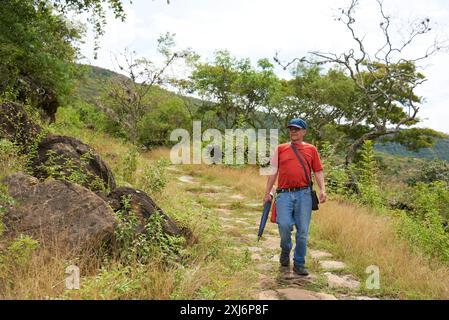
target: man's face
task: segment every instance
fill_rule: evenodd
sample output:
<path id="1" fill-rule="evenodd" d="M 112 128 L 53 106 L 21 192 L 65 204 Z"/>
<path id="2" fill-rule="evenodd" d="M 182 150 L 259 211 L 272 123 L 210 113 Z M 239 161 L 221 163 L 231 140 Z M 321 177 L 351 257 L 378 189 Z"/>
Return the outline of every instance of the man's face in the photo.
<path id="1" fill-rule="evenodd" d="M 299 140 L 303 138 L 307 131 L 306 129 L 302 129 L 295 127 L 289 127 L 289 131 L 290 139 L 293 141 Z"/>

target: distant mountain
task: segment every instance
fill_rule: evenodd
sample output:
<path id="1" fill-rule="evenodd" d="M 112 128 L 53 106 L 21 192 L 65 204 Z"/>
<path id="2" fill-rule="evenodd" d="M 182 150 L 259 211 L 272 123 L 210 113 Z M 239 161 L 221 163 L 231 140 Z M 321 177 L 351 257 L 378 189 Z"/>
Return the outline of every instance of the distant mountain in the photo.
<path id="1" fill-rule="evenodd" d="M 80 80 L 76 89 L 76 93 L 80 98 L 82 100 L 89 103 L 95 104 L 95 100 L 103 94 L 106 89 L 106 85 L 111 78 L 126 78 L 126 76 L 110 70 L 95 66 L 89 65 L 79 65 L 83 71 L 84 77 Z M 188 100 L 197 105 L 201 104 L 201 100 L 189 97 L 180 96 L 179 94 L 169 91 L 156 85 L 155 84 L 150 93 L 157 95 L 163 95 L 166 97 L 177 97 Z"/>
<path id="2" fill-rule="evenodd" d="M 394 155 L 410 157 L 419 158 L 438 159 L 442 160 L 449 161 L 449 139 L 439 139 L 432 148 L 426 148 L 422 149 L 418 152 L 413 152 L 408 150 L 403 146 L 397 143 L 376 144 L 374 148 L 378 151 Z"/>
<path id="3" fill-rule="evenodd" d="M 84 77 L 80 80 L 77 87 L 76 92 L 81 99 L 86 102 L 90 103 L 94 103 L 95 98 L 99 97 L 104 89 L 104 86 L 110 78 L 117 77 L 123 77 L 123 76 L 113 71 L 99 67 L 88 65 L 80 65 L 80 67 L 84 73 Z"/>

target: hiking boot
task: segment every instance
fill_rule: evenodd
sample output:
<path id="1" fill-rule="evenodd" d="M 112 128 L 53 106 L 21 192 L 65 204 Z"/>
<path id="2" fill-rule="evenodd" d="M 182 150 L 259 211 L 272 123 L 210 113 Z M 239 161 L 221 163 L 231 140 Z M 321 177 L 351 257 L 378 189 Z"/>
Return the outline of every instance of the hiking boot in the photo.
<path id="1" fill-rule="evenodd" d="M 282 251 L 280 257 L 280 262 L 281 266 L 286 267 L 288 267 L 290 264 L 290 252 L 288 251 Z"/>
<path id="2" fill-rule="evenodd" d="M 305 267 L 301 266 L 294 265 L 293 270 L 295 273 L 301 276 L 308 276 L 309 274 L 309 273 Z"/>

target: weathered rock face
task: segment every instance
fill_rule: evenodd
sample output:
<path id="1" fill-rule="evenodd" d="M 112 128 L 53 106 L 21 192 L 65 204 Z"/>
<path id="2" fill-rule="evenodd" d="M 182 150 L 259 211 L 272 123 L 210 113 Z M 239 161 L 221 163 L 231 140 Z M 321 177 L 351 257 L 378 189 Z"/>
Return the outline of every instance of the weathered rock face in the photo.
<path id="1" fill-rule="evenodd" d="M 125 210 L 121 199 L 125 196 L 129 196 L 132 210 L 136 213 L 141 223 L 136 232 L 143 232 L 149 218 L 155 213 L 163 218 L 163 229 L 167 234 L 186 236 L 190 241 L 191 233 L 187 228 L 181 230 L 171 218 L 165 214 L 145 192 L 130 188 L 116 188 L 114 176 L 109 167 L 91 147 L 75 138 L 50 134 L 42 138 L 42 129 L 28 117 L 25 109 L 19 104 L 7 102 L 0 105 L 0 138 L 4 138 L 18 143 L 24 152 L 30 152 L 32 173 L 34 177 L 20 173 L 9 176 L 4 181 L 8 188 L 10 194 L 18 204 L 8 210 L 4 217 L 5 223 L 10 233 L 24 233 L 50 244 L 56 241 L 75 249 L 80 244 L 92 243 L 98 240 L 110 238 L 114 235 L 115 215 L 113 211 Z M 38 181 L 52 176 L 56 180 Z"/>
<path id="2" fill-rule="evenodd" d="M 29 151 L 29 149 L 41 132 L 41 128 L 29 118 L 23 106 L 19 104 L 11 102 L 5 102 L 0 105 L 0 138 L 7 139 L 16 143 L 20 146 L 25 153 Z"/>
<path id="3" fill-rule="evenodd" d="M 121 187 L 116 189 L 108 195 L 108 202 L 114 211 L 124 210 L 125 208 L 122 201 L 123 197 L 129 197 L 131 210 L 136 214 L 141 223 L 138 232 L 144 231 L 144 228 L 147 223 L 150 216 L 154 214 L 158 214 L 163 217 L 164 221 L 163 228 L 166 233 L 170 235 L 181 235 L 181 231 L 172 219 L 164 213 L 162 209 L 157 206 L 156 204 L 145 192 L 131 188 L 125 187 Z"/>
<path id="4" fill-rule="evenodd" d="M 116 186 L 114 177 L 112 172 L 105 162 L 101 158 L 91 147 L 75 138 L 71 137 L 55 135 L 49 135 L 39 142 L 36 155 L 33 159 L 33 175 L 39 178 L 45 178 L 52 176 L 56 178 L 73 176 L 78 174 L 79 178 L 76 182 L 93 191 L 101 191 L 104 189 L 114 190 Z"/>
<path id="5" fill-rule="evenodd" d="M 93 248 L 105 241 L 111 239 L 114 234 L 115 217 L 113 212 L 106 202 L 89 190 L 76 184 L 65 181 L 51 180 L 41 183 L 35 178 L 22 173 L 16 173 L 7 177 L 2 181 L 8 188 L 9 194 L 15 199 L 16 203 L 13 207 L 9 208 L 4 217 L 4 221 L 7 229 L 7 234 L 16 235 L 20 233 L 27 234 L 40 241 L 51 248 L 56 245 L 75 250 L 88 246 Z"/>

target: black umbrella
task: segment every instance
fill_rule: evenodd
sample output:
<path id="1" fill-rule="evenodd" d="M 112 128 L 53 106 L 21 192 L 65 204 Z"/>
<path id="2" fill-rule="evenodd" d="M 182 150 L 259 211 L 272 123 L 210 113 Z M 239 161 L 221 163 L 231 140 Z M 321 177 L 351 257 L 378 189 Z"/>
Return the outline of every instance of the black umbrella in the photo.
<path id="1" fill-rule="evenodd" d="M 258 234 L 258 240 L 259 242 L 261 238 L 266 224 L 271 207 L 272 203 L 272 200 L 271 200 L 265 203 L 264 206 L 263 212 L 261 218 Z M 271 193 L 271 199 L 273 198 L 273 195 Z"/>

